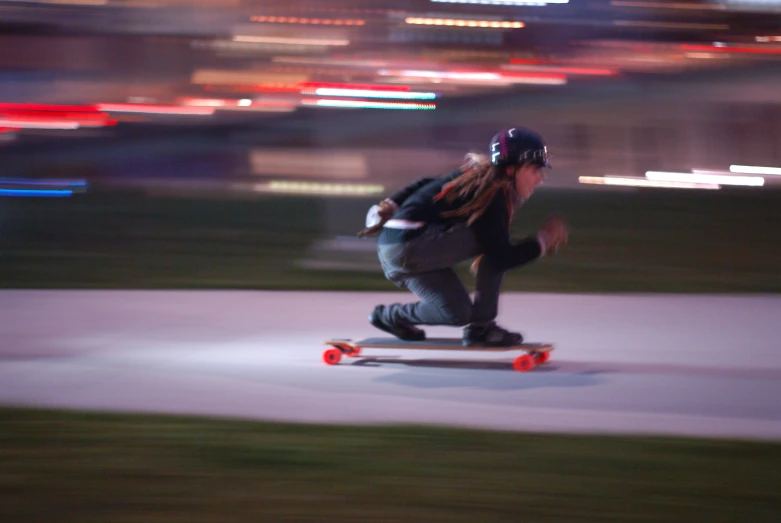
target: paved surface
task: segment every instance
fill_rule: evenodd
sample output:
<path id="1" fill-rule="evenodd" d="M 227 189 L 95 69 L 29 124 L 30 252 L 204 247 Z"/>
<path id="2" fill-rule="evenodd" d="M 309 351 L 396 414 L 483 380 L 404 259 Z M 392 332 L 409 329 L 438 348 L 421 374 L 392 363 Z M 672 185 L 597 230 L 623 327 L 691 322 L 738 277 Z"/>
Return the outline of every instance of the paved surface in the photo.
<path id="1" fill-rule="evenodd" d="M 781 440 L 781 297 L 628 296 L 513 294 L 503 296 L 499 322 L 522 330 L 530 341 L 551 341 L 557 345 L 550 363 L 526 374 L 510 370 L 514 354 L 439 351 L 365 350 L 366 357 L 331 367 L 322 364 L 323 340 L 332 337 L 359 337 L 381 335 L 365 321 L 374 304 L 408 299 L 400 293 L 336 293 L 209 291 L 0 291 L 0 404 L 125 411 L 185 413 L 256 419 L 338 423 L 424 423 L 500 429 L 594 433 L 642 433 L 718 436 Z M 429 328 L 430 336 L 460 335 L 459 329 Z"/>

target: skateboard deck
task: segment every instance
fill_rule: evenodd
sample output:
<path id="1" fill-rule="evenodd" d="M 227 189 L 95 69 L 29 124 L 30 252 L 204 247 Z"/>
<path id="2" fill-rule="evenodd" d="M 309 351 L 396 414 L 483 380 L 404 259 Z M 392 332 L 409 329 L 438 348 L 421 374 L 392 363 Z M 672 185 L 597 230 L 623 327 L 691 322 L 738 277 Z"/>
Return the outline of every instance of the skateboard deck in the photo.
<path id="1" fill-rule="evenodd" d="M 377 348 L 431 350 L 466 351 L 491 352 L 522 351 L 527 353 L 517 357 L 513 363 L 514 369 L 521 372 L 533 369 L 536 365 L 546 363 L 549 359 L 550 353 L 555 347 L 549 343 L 525 343 L 517 345 L 504 347 L 484 346 L 463 346 L 460 338 L 432 338 L 422 341 L 406 341 L 395 338 L 385 337 L 375 337 L 362 339 L 328 339 L 324 343 L 332 347 L 323 353 L 323 361 L 329 365 L 337 365 L 341 360 L 342 356 L 357 357 L 361 355 L 362 349 L 372 349 Z"/>

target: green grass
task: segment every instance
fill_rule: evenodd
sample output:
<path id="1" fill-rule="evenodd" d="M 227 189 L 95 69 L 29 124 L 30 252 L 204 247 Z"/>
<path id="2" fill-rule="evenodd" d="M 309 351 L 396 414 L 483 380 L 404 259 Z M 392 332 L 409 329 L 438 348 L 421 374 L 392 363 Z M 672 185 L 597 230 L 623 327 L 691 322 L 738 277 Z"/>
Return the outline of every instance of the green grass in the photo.
<path id="1" fill-rule="evenodd" d="M 96 191 L 64 200 L 7 199 L 0 201 L 0 286 L 7 288 L 175 288 L 396 290 L 377 270 L 370 272 L 323 271 L 302 269 L 297 262 L 312 256 L 308 250 L 316 239 L 353 234 L 361 225 L 370 200 L 301 198 L 218 199 L 158 197 Z M 781 293 L 781 227 L 781 193 L 769 190 L 599 192 L 550 190 L 537 193 L 517 214 L 512 233 L 518 237 L 532 233 L 546 215 L 557 209 L 569 216 L 573 226 L 570 244 L 562 253 L 507 273 L 505 290 L 567 292 L 718 292 Z M 470 283 L 465 266 L 458 268 Z"/>
<path id="2" fill-rule="evenodd" d="M 781 516 L 781 444 L 693 439 L 549 435 L 473 431 L 415 427 L 349 427 L 279 424 L 163 416 L 102 414 L 0 408 L 0 522 L 216 522 L 300 521 L 597 522 L 619 521 L 676 522 L 778 521 Z"/>

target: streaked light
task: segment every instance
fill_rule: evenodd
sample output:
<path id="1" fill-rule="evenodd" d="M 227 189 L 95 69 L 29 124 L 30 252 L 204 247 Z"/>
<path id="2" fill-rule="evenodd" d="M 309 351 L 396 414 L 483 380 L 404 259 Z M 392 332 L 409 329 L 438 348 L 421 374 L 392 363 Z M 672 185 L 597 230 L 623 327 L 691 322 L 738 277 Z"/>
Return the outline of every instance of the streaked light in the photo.
<path id="1" fill-rule="evenodd" d="M 348 58 L 324 58 L 302 57 L 280 56 L 276 56 L 272 58 L 272 62 L 279 63 L 286 63 L 309 64 L 317 66 L 325 66 L 332 65 L 339 66 L 362 67 L 374 68 L 379 67 L 385 67 L 390 64 L 390 60 L 364 59 L 350 57 Z"/>
<path id="2" fill-rule="evenodd" d="M 718 170 L 704 169 L 691 169 L 691 172 L 695 174 L 716 175 L 730 175 L 729 171 Z"/>
<path id="3" fill-rule="evenodd" d="M 637 1 L 630 1 L 614 0 L 610 2 L 613 6 L 624 7 L 654 8 L 663 9 L 678 9 L 701 10 L 722 10 L 726 9 L 726 6 L 719 4 L 684 3 L 674 2 L 659 2 Z"/>
<path id="4" fill-rule="evenodd" d="M 211 107 L 225 111 L 245 111 L 268 112 L 290 112 L 294 111 L 299 101 L 297 97 L 295 100 L 275 99 L 263 98 L 258 100 L 244 99 L 233 100 L 219 99 L 187 98 L 181 98 L 180 103 L 187 106 L 202 107 Z"/>
<path id="5" fill-rule="evenodd" d="M 396 110 L 434 110 L 437 106 L 433 104 L 408 103 L 400 102 L 379 102 L 352 100 L 316 99 L 318 100 L 303 100 L 302 105 L 314 105 L 322 107 L 343 108 L 389 109 Z"/>
<path id="6" fill-rule="evenodd" d="M 47 179 L 25 178 L 0 178 L 0 185 L 27 185 L 59 187 L 75 187 L 80 188 L 87 187 L 89 183 L 84 179 Z"/>
<path id="7" fill-rule="evenodd" d="M 510 58 L 510 63 L 520 65 L 539 65 L 550 64 L 551 62 L 550 60 L 542 59 L 518 58 Z"/>
<path id="8" fill-rule="evenodd" d="M 761 13 L 766 13 L 775 12 L 781 10 L 781 0 L 718 0 L 727 4 L 728 9 L 736 11 L 741 11 Z"/>
<path id="9" fill-rule="evenodd" d="M 513 71 L 524 71 L 554 74 L 566 74 L 590 76 L 613 76 L 618 74 L 618 70 L 610 69 L 575 67 L 536 65 L 524 64 L 523 60 L 510 59 L 511 65 L 501 65 L 502 69 Z"/>
<path id="10" fill-rule="evenodd" d="M 74 195 L 72 190 L 43 189 L 41 190 L 29 189 L 0 189 L 0 196 L 19 197 L 68 197 Z"/>
<path id="11" fill-rule="evenodd" d="M 407 100 L 430 100 L 436 98 L 436 94 L 432 92 L 412 92 L 380 90 L 341 89 L 325 88 L 319 88 L 314 90 L 314 94 L 321 96 L 361 97 L 370 98 L 404 99 Z"/>
<path id="12" fill-rule="evenodd" d="M 471 4 L 494 5 L 517 6 L 542 6 L 548 4 L 565 4 L 569 3 L 569 0 L 431 0 L 432 2 L 439 3 L 448 3 Z"/>
<path id="13" fill-rule="evenodd" d="M 204 84 L 203 89 L 207 91 L 225 91 L 238 93 L 253 92 L 280 93 L 296 93 L 300 92 L 300 87 L 298 83 L 282 84 L 278 84 L 262 83 L 257 85 L 252 85 Z"/>
<path id="14" fill-rule="evenodd" d="M 685 52 L 684 55 L 686 58 L 697 59 L 728 59 L 730 58 L 728 54 L 721 54 L 706 52 Z"/>
<path id="15" fill-rule="evenodd" d="M 314 11 L 327 12 L 355 13 L 378 14 L 390 14 L 397 13 L 400 11 L 381 9 L 359 8 L 342 8 L 328 7 L 317 5 L 319 6 L 308 6 L 304 7 L 300 6 L 287 8 L 291 11 L 306 12 Z"/>
<path id="16" fill-rule="evenodd" d="M 525 27 L 525 23 L 514 21 L 472 20 L 460 19 L 426 18 L 414 17 L 406 17 L 405 23 L 413 25 L 424 25 L 445 26 L 458 27 L 481 28 L 501 28 L 508 29 L 521 28 Z"/>
<path id="17" fill-rule="evenodd" d="M 275 44 L 298 45 L 327 46 L 347 46 L 350 42 L 346 39 L 309 39 L 299 38 L 277 37 L 249 36 L 234 36 L 232 41 L 248 43 L 268 43 Z"/>
<path id="18" fill-rule="evenodd" d="M 101 6 L 108 4 L 108 0 L 28 0 L 32 3 L 41 4 L 50 4 L 73 5 Z"/>
<path id="19" fill-rule="evenodd" d="M 525 73 L 511 73 L 503 74 L 502 78 L 509 83 L 524 84 L 557 85 L 563 85 L 567 83 L 567 79 L 566 75 L 560 74 L 551 74 L 527 72 Z"/>
<path id="20" fill-rule="evenodd" d="M 754 39 L 758 42 L 781 42 L 781 36 L 758 36 Z"/>
<path id="21" fill-rule="evenodd" d="M 376 73 L 381 76 L 395 76 L 409 78 L 424 78 L 434 82 L 445 80 L 455 82 L 493 84 L 500 85 L 523 84 L 562 85 L 568 83 L 565 75 L 535 73 L 508 73 L 504 74 L 486 71 L 440 71 L 418 70 L 380 70 Z"/>
<path id="22" fill-rule="evenodd" d="M 700 183 L 725 185 L 744 186 L 764 186 L 764 179 L 760 177 L 733 176 L 725 175 L 714 175 L 687 173 L 649 171 L 645 173 L 646 178 L 650 180 L 673 182 Z"/>
<path id="23" fill-rule="evenodd" d="M 98 104 L 98 108 L 103 111 L 109 112 L 132 113 L 154 114 L 177 115 L 208 116 L 212 115 L 215 111 L 214 107 L 185 107 L 176 105 L 172 106 L 141 104 L 130 104 L 108 103 L 106 104 Z"/>
<path id="24" fill-rule="evenodd" d="M 720 189 L 720 185 L 714 184 L 695 183 L 687 182 L 657 181 L 639 177 L 604 176 L 606 177 L 579 176 L 579 183 L 614 186 L 661 188 L 688 189 L 704 189 L 713 190 Z"/>
<path id="25" fill-rule="evenodd" d="M 269 43 L 245 41 L 240 41 L 216 39 L 217 40 L 205 41 L 199 40 L 191 43 L 192 47 L 211 49 L 222 52 L 241 54 L 270 53 L 285 52 L 286 54 L 295 53 L 308 53 L 315 49 L 320 50 L 327 49 L 327 45 L 322 45 L 318 46 L 310 44 L 295 44 L 286 42 L 280 43 Z"/>
<path id="26" fill-rule="evenodd" d="M 22 129 L 35 129 L 58 130 L 74 130 L 80 127 L 79 123 L 74 121 L 64 120 L 25 119 L 6 119 L 0 118 L 0 127 L 6 127 Z"/>
<path id="27" fill-rule="evenodd" d="M 99 113 L 98 109 L 94 106 L 90 105 L 85 106 L 79 105 L 64 105 L 48 104 L 26 103 L 0 103 L 0 111 L 23 111 L 28 112 L 32 111 L 39 112 L 58 112 L 87 113 Z"/>
<path id="28" fill-rule="evenodd" d="M 781 55 L 781 49 L 776 48 L 752 47 L 734 47 L 726 46 L 723 44 L 706 45 L 682 44 L 681 49 L 685 51 L 700 51 L 714 53 L 725 53 L 754 54 Z"/>
<path id="29" fill-rule="evenodd" d="M 10 128 L 43 129 L 73 129 L 85 127 L 102 127 L 116 125 L 117 121 L 108 119 L 106 114 L 98 113 L 76 113 L 62 112 L 4 111 L 0 110 L 0 127 Z"/>
<path id="30" fill-rule="evenodd" d="M 280 181 L 271 181 L 264 184 L 254 184 L 254 190 L 260 192 L 266 192 L 296 194 L 327 195 L 332 196 L 361 196 L 379 194 L 383 194 L 385 190 L 384 186 L 380 185 L 364 184 L 352 184 L 305 182 Z"/>
<path id="31" fill-rule="evenodd" d="M 321 25 L 348 26 L 362 26 L 366 24 L 365 20 L 359 19 L 344 19 L 322 18 L 294 17 L 259 16 L 258 16 L 253 16 L 250 21 L 266 23 L 281 23 L 298 24 Z"/>
<path id="32" fill-rule="evenodd" d="M 184 105 L 192 106 L 205 107 L 221 107 L 226 104 L 226 100 L 222 99 L 212 99 L 192 98 L 188 98 L 181 101 Z"/>
<path id="33" fill-rule="evenodd" d="M 397 86 L 374 84 L 337 83 L 333 82 L 301 82 L 298 87 L 301 89 L 315 90 L 320 88 L 341 89 L 351 89 L 375 91 L 380 91 L 409 92 L 411 87 L 407 86 Z"/>
<path id="34" fill-rule="evenodd" d="M 377 74 L 384 76 L 398 76 L 416 78 L 449 79 L 466 80 L 502 80 L 502 75 L 497 73 L 485 72 L 455 72 L 439 71 L 417 70 L 401 70 L 397 71 L 381 70 Z"/>
<path id="35" fill-rule="evenodd" d="M 191 77 L 191 82 L 195 84 L 226 85 L 234 86 L 239 85 L 246 86 L 250 85 L 260 87 L 264 86 L 279 87 L 285 87 L 307 81 L 311 78 L 309 74 L 300 72 L 294 72 L 284 73 L 259 70 L 229 70 L 207 69 L 200 69 L 194 71 Z"/>
<path id="36" fill-rule="evenodd" d="M 638 27 L 649 27 L 665 29 L 694 29 L 698 30 L 702 29 L 725 30 L 729 29 L 729 25 L 725 24 L 701 23 L 675 22 L 658 22 L 631 20 L 616 20 L 612 22 L 617 26 Z"/>
<path id="37" fill-rule="evenodd" d="M 781 175 L 781 168 L 773 167 L 750 166 L 740 165 L 730 165 L 730 172 L 737 173 L 753 174 L 772 175 Z"/>
<path id="38" fill-rule="evenodd" d="M 285 113 L 294 112 L 298 104 L 298 101 L 267 101 L 253 101 L 251 105 L 247 106 L 232 105 L 228 105 L 218 108 L 222 111 L 262 112 Z"/>

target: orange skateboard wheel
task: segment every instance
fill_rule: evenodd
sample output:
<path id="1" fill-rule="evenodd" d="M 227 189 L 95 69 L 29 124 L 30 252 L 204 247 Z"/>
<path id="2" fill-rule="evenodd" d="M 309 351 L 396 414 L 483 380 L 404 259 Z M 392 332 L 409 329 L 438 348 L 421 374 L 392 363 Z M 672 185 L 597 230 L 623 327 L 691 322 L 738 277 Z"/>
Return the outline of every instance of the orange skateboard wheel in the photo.
<path id="1" fill-rule="evenodd" d="M 335 365 L 339 363 L 342 355 L 342 351 L 338 349 L 335 348 L 324 351 L 323 356 L 323 361 L 328 365 Z"/>
<path id="2" fill-rule="evenodd" d="M 514 369 L 519 372 L 525 372 L 530 370 L 534 368 L 535 364 L 534 359 L 531 355 L 526 354 L 516 358 L 513 363 Z"/>

